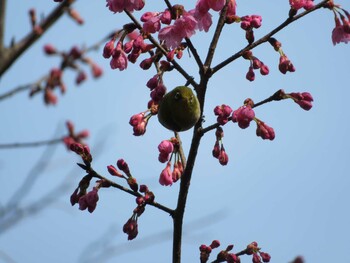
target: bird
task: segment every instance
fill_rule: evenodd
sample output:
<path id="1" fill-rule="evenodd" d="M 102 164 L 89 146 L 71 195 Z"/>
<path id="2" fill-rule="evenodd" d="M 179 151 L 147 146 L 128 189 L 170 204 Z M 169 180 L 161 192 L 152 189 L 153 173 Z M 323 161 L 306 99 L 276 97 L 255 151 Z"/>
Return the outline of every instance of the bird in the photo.
<path id="1" fill-rule="evenodd" d="M 201 113 L 200 108 L 200 104 L 196 95 L 192 91 L 192 89 L 186 86 L 178 86 L 169 92 L 165 94 L 161 101 L 159 102 L 158 111 L 158 119 L 161 124 L 166 128 L 173 131 L 178 132 L 186 131 L 190 129 L 197 123 L 200 118 Z"/>

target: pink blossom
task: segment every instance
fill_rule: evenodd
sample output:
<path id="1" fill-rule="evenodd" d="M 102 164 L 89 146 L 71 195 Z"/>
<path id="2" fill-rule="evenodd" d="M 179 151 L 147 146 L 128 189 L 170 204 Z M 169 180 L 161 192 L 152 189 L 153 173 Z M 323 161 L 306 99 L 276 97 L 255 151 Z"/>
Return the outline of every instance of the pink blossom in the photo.
<path id="1" fill-rule="evenodd" d="M 163 140 L 158 146 L 159 154 L 159 158 L 158 158 L 160 162 L 164 163 L 169 160 L 170 155 L 174 150 L 174 148 L 173 143 L 168 140 Z"/>
<path id="2" fill-rule="evenodd" d="M 232 122 L 238 122 L 238 126 L 243 129 L 249 127 L 250 123 L 254 118 L 255 117 L 255 113 L 253 109 L 249 106 L 242 106 L 233 112 Z"/>
<path id="3" fill-rule="evenodd" d="M 92 63 L 91 68 L 93 77 L 95 78 L 99 78 L 103 73 L 103 72 L 102 68 L 95 63 Z"/>
<path id="4" fill-rule="evenodd" d="M 136 220 L 132 217 L 124 224 L 123 228 L 123 232 L 127 234 L 128 236 L 128 240 L 131 240 L 135 238 L 138 234 L 138 225 Z"/>
<path id="5" fill-rule="evenodd" d="M 198 8 L 197 10 L 197 5 L 196 8 L 189 11 L 189 12 L 197 21 L 197 26 L 196 26 L 198 30 L 208 32 L 209 29 L 212 24 L 212 16 L 208 11 L 206 12 L 201 12 Z"/>
<path id="6" fill-rule="evenodd" d="M 213 148 L 212 153 L 213 157 L 218 158 L 219 158 L 220 152 L 220 145 L 218 140 L 217 139 Z"/>
<path id="7" fill-rule="evenodd" d="M 306 0 L 289 0 L 290 4 L 293 9 L 298 10 L 304 7 L 305 1 Z"/>
<path id="8" fill-rule="evenodd" d="M 111 40 L 105 44 L 103 51 L 103 57 L 106 58 L 110 58 L 112 55 L 113 54 L 115 41 L 113 39 Z"/>
<path id="9" fill-rule="evenodd" d="M 260 255 L 264 263 L 265 262 L 270 262 L 271 256 L 267 253 L 263 252 L 259 252 Z"/>
<path id="10" fill-rule="evenodd" d="M 150 90 L 152 90 L 157 87 L 159 79 L 159 77 L 157 73 L 156 75 L 155 75 L 150 79 L 148 81 L 146 85 Z"/>
<path id="11" fill-rule="evenodd" d="M 221 125 L 223 125 L 227 123 L 230 116 L 232 112 L 232 110 L 230 106 L 223 104 L 220 106 L 216 106 L 214 109 L 214 114 L 219 117 L 217 117 L 217 122 Z"/>
<path id="12" fill-rule="evenodd" d="M 159 31 L 161 26 L 160 19 L 160 17 L 158 16 L 154 16 L 145 21 L 143 25 L 143 29 L 145 33 L 151 33 L 151 34 Z"/>
<path id="13" fill-rule="evenodd" d="M 219 163 L 222 165 L 227 165 L 229 159 L 227 153 L 226 153 L 224 148 L 222 145 L 219 156 L 218 157 Z"/>
<path id="14" fill-rule="evenodd" d="M 160 83 L 156 86 L 156 88 L 152 90 L 150 95 L 152 99 L 154 102 L 158 102 L 162 99 L 166 92 L 166 86 L 165 88 L 164 84 Z"/>
<path id="15" fill-rule="evenodd" d="M 77 76 L 76 79 L 76 84 L 78 85 L 80 84 L 87 79 L 87 76 L 85 72 L 84 71 L 80 71 Z"/>
<path id="16" fill-rule="evenodd" d="M 194 33 L 195 35 L 195 31 L 197 24 L 197 20 L 189 13 L 185 12 L 179 19 L 176 19 L 174 24 L 181 33 L 183 38 L 190 38 Z"/>
<path id="17" fill-rule="evenodd" d="M 226 0 L 207 0 L 208 6 L 215 11 L 220 11 L 224 6 L 226 2 Z"/>
<path id="18" fill-rule="evenodd" d="M 109 9 L 111 11 L 116 13 L 117 12 L 123 12 L 124 9 L 131 12 L 135 10 L 141 10 L 144 6 L 144 0 L 127 0 L 129 1 L 121 0 L 106 0 L 107 4 L 106 5 Z"/>
<path id="19" fill-rule="evenodd" d="M 56 104 L 58 99 L 57 98 L 57 97 L 53 92 L 51 89 L 45 89 L 44 96 L 44 100 L 45 104 L 50 104 L 54 105 Z"/>
<path id="20" fill-rule="evenodd" d="M 332 39 L 333 45 L 339 44 L 339 43 L 343 42 L 347 44 L 349 41 L 350 43 L 350 34 L 346 29 L 345 31 L 345 26 L 342 24 L 338 18 L 335 19 L 336 23 L 336 27 L 333 29 L 332 34 Z"/>
<path id="21" fill-rule="evenodd" d="M 260 68 L 260 74 L 263 75 L 268 75 L 269 73 L 269 69 L 267 65 L 263 64 L 262 65 Z"/>
<path id="22" fill-rule="evenodd" d="M 260 137 L 265 140 L 266 139 L 273 140 L 275 137 L 275 133 L 272 127 L 268 126 L 268 125 L 261 121 L 258 121 L 257 126 L 256 135 Z"/>
<path id="23" fill-rule="evenodd" d="M 107 166 L 107 169 L 109 173 L 113 176 L 115 176 L 123 178 L 125 177 L 112 165 L 108 165 L 110 166 Z"/>
<path id="24" fill-rule="evenodd" d="M 255 79 L 255 74 L 252 66 L 250 66 L 248 71 L 246 75 L 246 79 L 250 81 L 254 81 Z"/>
<path id="25" fill-rule="evenodd" d="M 56 48 L 52 45 L 50 44 L 46 44 L 44 47 L 44 52 L 48 55 L 56 54 L 57 52 Z"/>
<path id="26" fill-rule="evenodd" d="M 167 8 L 161 15 L 160 17 L 161 23 L 169 25 L 170 24 L 172 19 L 171 17 L 171 13 Z"/>
<path id="27" fill-rule="evenodd" d="M 236 5 L 236 0 L 229 0 L 228 6 L 226 14 L 227 17 L 232 17 L 236 15 L 236 9 L 237 3 Z"/>
<path id="28" fill-rule="evenodd" d="M 302 8 L 306 9 L 307 10 L 313 7 L 314 5 L 313 0 L 289 0 L 290 4 L 292 9 L 297 10 L 301 9 Z"/>
<path id="29" fill-rule="evenodd" d="M 286 74 L 286 72 L 294 72 L 295 70 L 295 68 L 291 61 L 290 61 L 286 55 L 281 55 L 280 58 L 279 65 L 279 69 L 281 73 Z"/>
<path id="30" fill-rule="evenodd" d="M 312 107 L 313 98 L 311 94 L 307 92 L 302 92 L 304 93 L 291 93 L 286 96 L 288 96 L 292 98 L 302 109 L 309 111 Z"/>
<path id="31" fill-rule="evenodd" d="M 195 10 L 202 14 L 208 13 L 210 8 L 208 1 L 209 0 L 198 0 L 195 7 Z"/>
<path id="32" fill-rule="evenodd" d="M 143 113 L 136 114 L 131 117 L 129 123 L 132 127 L 133 125 L 133 135 L 138 136 L 142 135 L 146 132 L 146 128 L 148 121 L 149 117 L 147 116 L 145 116 L 145 112 L 141 112 Z"/>
<path id="33" fill-rule="evenodd" d="M 163 169 L 160 175 L 159 182 L 161 185 L 166 186 L 172 185 L 173 181 L 172 177 L 172 173 L 170 168 L 171 164 L 171 162 L 168 162 L 165 168 L 166 169 Z"/>
<path id="34" fill-rule="evenodd" d="M 95 186 L 92 190 L 85 195 L 79 198 L 79 209 L 82 210 L 88 209 L 88 210 L 91 214 L 95 209 L 97 205 L 98 200 L 99 200 L 98 194 L 98 190 Z"/>
<path id="35" fill-rule="evenodd" d="M 261 263 L 261 260 L 260 256 L 256 253 L 253 254 L 252 262 L 255 263 Z"/>
<path id="36" fill-rule="evenodd" d="M 126 174 L 128 175 L 130 174 L 130 170 L 127 162 L 123 159 L 118 159 L 117 163 L 117 167 L 121 170 Z"/>
<path id="37" fill-rule="evenodd" d="M 113 52 L 111 62 L 110 60 L 110 65 L 112 69 L 117 69 L 117 68 L 121 71 L 122 71 L 127 68 L 127 62 L 128 62 L 126 54 L 122 48 L 122 43 L 120 42 L 119 41 L 116 47 Z"/>
<path id="38" fill-rule="evenodd" d="M 186 12 L 185 14 L 180 17 L 181 18 L 176 19 L 174 24 L 163 28 L 159 31 L 159 35 L 158 36 L 160 40 L 164 41 L 167 47 L 170 48 L 177 48 L 180 44 L 183 38 L 190 38 L 195 32 L 195 30 L 197 26 L 197 21 L 191 14 Z"/>
<path id="39" fill-rule="evenodd" d="M 172 174 L 172 178 L 173 182 L 177 182 L 181 177 L 183 173 L 183 167 L 181 161 L 177 161 L 179 162 L 175 162 L 174 165 Z"/>

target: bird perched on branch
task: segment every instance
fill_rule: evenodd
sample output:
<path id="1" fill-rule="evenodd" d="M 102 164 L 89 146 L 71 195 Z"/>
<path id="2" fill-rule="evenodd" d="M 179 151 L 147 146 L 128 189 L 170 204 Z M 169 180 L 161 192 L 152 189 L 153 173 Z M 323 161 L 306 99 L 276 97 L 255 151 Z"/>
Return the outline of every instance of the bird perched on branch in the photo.
<path id="1" fill-rule="evenodd" d="M 179 86 L 164 95 L 163 99 L 160 101 L 158 111 L 158 119 L 161 124 L 166 128 L 170 130 L 178 132 L 187 130 L 191 128 L 196 124 L 200 117 L 200 105 L 198 100 L 196 96 L 191 89 L 185 86 Z"/>

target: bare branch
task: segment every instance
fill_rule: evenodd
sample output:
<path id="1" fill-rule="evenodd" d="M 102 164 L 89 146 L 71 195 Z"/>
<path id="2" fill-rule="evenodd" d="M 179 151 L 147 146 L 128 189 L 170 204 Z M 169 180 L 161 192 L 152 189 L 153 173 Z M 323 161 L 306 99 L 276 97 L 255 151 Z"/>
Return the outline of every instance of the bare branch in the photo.
<path id="1" fill-rule="evenodd" d="M 73 4 L 77 0 L 65 0 L 50 13 L 39 25 L 42 30 L 41 34 L 35 33 L 37 32 L 32 31 L 26 36 L 21 40 L 13 46 L 5 50 L 3 50 L 0 62 L 0 77 L 32 44 L 42 36 L 43 36 L 46 31 L 62 16 L 67 8 Z"/>
<path id="2" fill-rule="evenodd" d="M 4 144 L 0 144 L 0 149 L 20 148 L 35 147 L 50 145 L 60 143 L 62 142 L 62 138 L 58 138 L 54 139 L 46 140 L 31 142 L 11 143 Z"/>
<path id="3" fill-rule="evenodd" d="M 6 0 L 0 0 L 0 59 L 2 56 L 2 54 L 4 46 L 4 39 L 5 27 L 5 23 L 6 5 Z"/>
<path id="4" fill-rule="evenodd" d="M 211 74 L 214 74 L 225 66 L 232 62 L 243 55 L 246 51 L 250 50 L 258 46 L 263 43 L 267 42 L 271 37 L 284 28 L 290 24 L 301 18 L 306 15 L 321 8 L 325 7 L 329 0 L 324 0 L 312 8 L 297 15 L 296 16 L 287 18 L 284 22 L 274 29 L 269 33 L 263 37 L 249 45 L 244 48 L 238 52 L 212 68 Z"/>
<path id="5" fill-rule="evenodd" d="M 98 178 L 107 182 L 112 187 L 116 188 L 125 192 L 136 197 L 140 197 L 142 196 L 141 194 L 123 186 L 114 182 L 99 174 L 91 168 L 89 172 L 89 174 L 93 177 Z M 154 201 L 153 202 L 148 204 L 149 205 L 153 206 L 168 213 L 172 216 L 174 212 L 173 210 L 165 206 Z"/>

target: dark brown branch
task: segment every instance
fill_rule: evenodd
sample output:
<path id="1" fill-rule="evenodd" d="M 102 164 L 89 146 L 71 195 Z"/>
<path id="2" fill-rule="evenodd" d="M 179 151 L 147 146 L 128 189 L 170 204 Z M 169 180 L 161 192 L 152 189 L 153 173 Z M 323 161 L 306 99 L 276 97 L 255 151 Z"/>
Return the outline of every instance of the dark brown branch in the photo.
<path id="1" fill-rule="evenodd" d="M 220 15 L 218 21 L 212 40 L 209 47 L 206 59 L 204 65 L 205 69 L 203 70 L 208 70 L 211 66 L 211 65 L 219 38 L 221 34 L 223 28 L 225 24 L 226 14 L 228 6 L 229 0 L 226 0 L 226 3 L 222 10 Z"/>
<path id="2" fill-rule="evenodd" d="M 284 28 L 290 24 L 301 18 L 306 15 L 316 10 L 326 6 L 326 4 L 330 1 L 328 0 L 324 0 L 310 9 L 301 13 L 298 15 L 289 18 L 269 33 L 263 37 L 249 45 L 244 48 L 238 52 L 212 68 L 212 72 L 210 73 L 214 74 L 225 66 L 232 62 L 243 55 L 246 51 L 250 50 L 258 46 L 263 43 L 267 42 L 271 37 Z"/>
<path id="3" fill-rule="evenodd" d="M 7 98 L 12 96 L 20 92 L 25 91 L 31 89 L 33 85 L 31 84 L 25 84 L 27 85 L 22 85 L 1 95 L 0 96 L 0 101 Z"/>
<path id="4" fill-rule="evenodd" d="M 77 0 L 65 0 L 50 13 L 38 26 L 41 28 L 42 32 L 41 34 L 37 34 L 36 32 L 32 31 L 26 36 L 21 40 L 13 46 L 3 50 L 1 57 L 0 64 L 0 76 L 4 75 L 3 74 L 24 52 L 50 28 L 64 13 L 67 8 L 73 4 Z"/>
<path id="5" fill-rule="evenodd" d="M 110 180 L 99 174 L 91 168 L 91 169 L 89 174 L 94 177 L 106 181 L 112 187 L 116 188 L 125 192 L 136 197 L 140 197 L 142 196 L 141 194 L 123 186 L 116 183 Z M 148 204 L 149 205 L 153 206 L 163 211 L 164 211 L 172 216 L 173 216 L 174 211 L 171 209 L 154 201 L 153 202 Z"/>
<path id="6" fill-rule="evenodd" d="M 7 98 L 12 96 L 20 92 L 28 90 L 32 88 L 33 87 L 39 87 L 41 82 L 45 81 L 48 77 L 47 75 L 46 75 L 42 77 L 37 81 L 33 83 L 22 85 L 7 92 L 1 95 L 0 96 L 0 101 Z M 83 52 L 86 53 L 96 50 L 107 40 L 111 39 L 114 34 L 115 36 L 116 32 L 114 31 L 110 33 L 94 44 L 84 49 Z M 61 70 L 65 69 L 68 65 L 67 63 L 61 63 Z"/>
<path id="7" fill-rule="evenodd" d="M 0 149 L 20 148 L 34 147 L 50 145 L 60 143 L 62 142 L 62 138 L 58 138 L 56 139 L 47 140 L 32 142 L 13 143 L 1 144 L 0 145 Z"/>
<path id="8" fill-rule="evenodd" d="M 201 122 L 198 122 L 194 128 L 193 136 L 187 162 L 183 176 L 181 177 L 180 188 L 178 196 L 177 206 L 173 218 L 173 223 L 174 227 L 173 234 L 173 263 L 181 263 L 181 253 L 182 235 L 183 221 L 188 192 L 195 162 L 201 138 L 201 134 L 197 132 L 201 125 Z"/>
<path id="9" fill-rule="evenodd" d="M 1 59 L 4 46 L 4 39 L 5 27 L 5 23 L 6 5 L 6 0 L 0 0 L 0 59 Z"/>
<path id="10" fill-rule="evenodd" d="M 257 107 L 270 102 L 275 101 L 279 101 L 283 99 L 282 94 L 282 90 L 279 90 L 274 93 L 274 94 L 267 98 L 266 99 L 254 104 L 252 107 L 253 108 Z M 215 123 L 207 127 L 200 130 L 200 132 L 203 136 L 206 132 L 208 132 L 217 128 L 222 125 L 218 123 Z M 232 117 L 230 117 L 229 116 L 228 121 L 232 121 Z"/>

